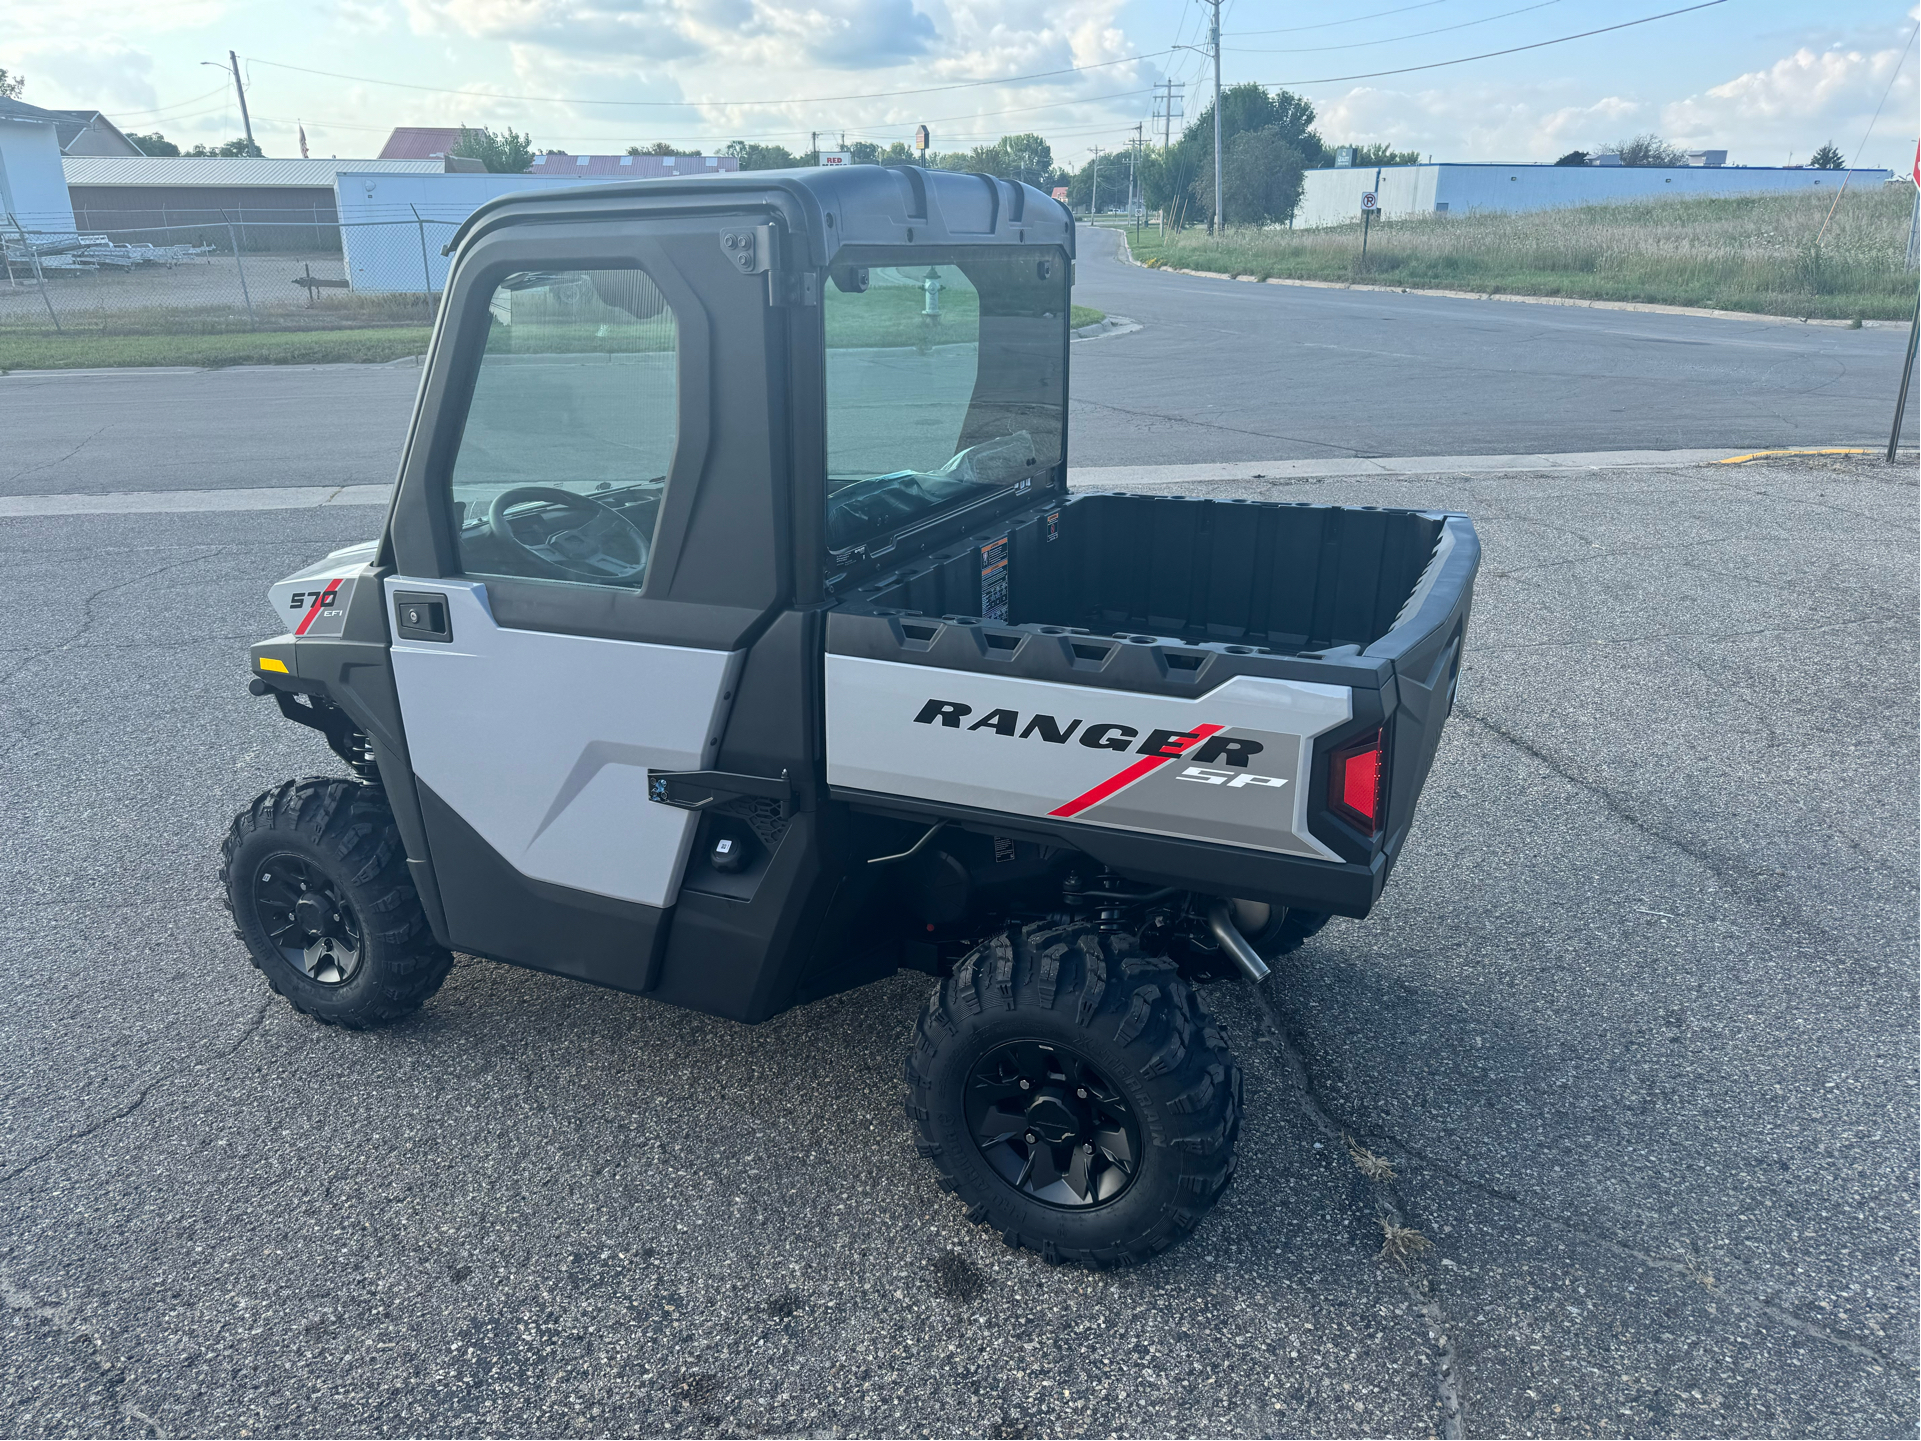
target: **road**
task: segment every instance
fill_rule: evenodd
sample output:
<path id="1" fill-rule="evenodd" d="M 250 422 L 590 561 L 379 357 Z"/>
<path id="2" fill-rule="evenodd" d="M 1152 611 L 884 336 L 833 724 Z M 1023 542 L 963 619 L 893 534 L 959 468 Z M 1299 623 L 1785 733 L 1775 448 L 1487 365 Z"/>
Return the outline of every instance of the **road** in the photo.
<path id="1" fill-rule="evenodd" d="M 1077 464 L 1096 466 L 1343 456 L 1484 455 L 1726 446 L 1731 452 L 1788 446 L 1886 445 L 1901 372 L 1904 329 L 1828 327 L 1262 284 L 1163 274 L 1120 262 L 1117 231 L 1083 227 L 1075 301 L 1142 322 L 1143 331 L 1076 345 L 1071 452 Z M 1917 406 L 1910 405 L 1904 433 L 1914 436 Z"/>
<path id="2" fill-rule="evenodd" d="M 0 1433 L 26 1435 L 745 1434 L 1914 1435 L 1916 1430 L 1916 493 L 1914 467 L 1853 460 L 1538 473 L 1338 476 L 1208 485 L 1213 493 L 1467 510 L 1487 547 L 1461 693 L 1401 867 L 1371 920 L 1334 922 L 1255 995 L 1235 984 L 1206 993 L 1249 1071 L 1239 1178 L 1190 1243 L 1143 1269 L 1103 1276 L 1050 1268 L 973 1227 L 912 1150 L 897 1078 L 925 980 L 908 975 L 747 1028 L 472 959 L 418 1017 L 382 1034 L 350 1035 L 304 1021 L 268 993 L 231 934 L 214 879 L 227 818 L 281 776 L 338 769 L 322 744 L 244 692 L 244 646 L 271 628 L 265 584 L 377 525 L 377 508 L 29 517 L 0 523 L 0 1140 Z M 252 376 L 181 380 L 201 407 L 115 431 L 15 482 L 229 484 L 238 471 L 199 463 L 274 403 L 297 432 L 249 484 L 365 480 L 328 440 L 399 423 L 325 398 L 251 390 Z M 1432 1241 L 1405 1269 L 1378 1257 L 1384 1216 Z M 61 407 L 66 390 L 0 381 L 9 416 Z M 1348 1139 L 1396 1173 L 1369 1181 Z"/>
<path id="3" fill-rule="evenodd" d="M 1079 467 L 1366 456 L 1492 455 L 1714 447 L 1885 445 L 1900 374 L 1902 334 L 1892 329 L 1845 329 L 1240 283 L 1151 272 L 1119 261 L 1115 231 L 1084 229 L 1076 300 L 1141 322 L 1141 331 L 1076 343 L 1069 454 Z M 384 483 L 392 481 L 420 372 L 407 362 L 383 366 L 263 367 L 213 371 L 130 371 L 0 377 L 0 495 Z M 1921 418 L 1920 403 L 1907 411 L 1910 443 Z"/>

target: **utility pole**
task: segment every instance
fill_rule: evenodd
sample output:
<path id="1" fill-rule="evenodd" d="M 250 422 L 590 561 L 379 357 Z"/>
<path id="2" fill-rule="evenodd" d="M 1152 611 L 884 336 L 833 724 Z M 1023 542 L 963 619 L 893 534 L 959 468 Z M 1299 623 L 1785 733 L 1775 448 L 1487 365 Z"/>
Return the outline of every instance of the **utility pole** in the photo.
<path id="1" fill-rule="evenodd" d="M 246 99 L 235 52 L 230 49 L 229 58 L 250 155 L 258 152 L 254 141 Z"/>
<path id="2" fill-rule="evenodd" d="M 1093 149 L 1093 168 L 1092 189 L 1090 201 L 1090 220 L 1098 215 L 1098 164 L 1100 156 L 1100 148 L 1097 144 Z"/>
<path id="3" fill-rule="evenodd" d="M 1221 83 L 1221 42 L 1220 21 L 1222 0 L 1208 0 L 1212 11 L 1210 31 L 1210 41 L 1213 59 L 1214 79 L 1213 127 L 1214 131 L 1214 207 L 1213 234 L 1217 237 L 1221 236 L 1223 225 L 1223 194 Z"/>
<path id="4" fill-rule="evenodd" d="M 1164 81 L 1157 87 L 1156 102 L 1155 106 L 1157 117 L 1162 119 L 1164 128 L 1163 149 L 1171 147 L 1171 120 L 1175 118 L 1172 106 L 1176 102 L 1175 83 L 1170 79 Z"/>
<path id="5" fill-rule="evenodd" d="M 1134 220 L 1140 202 L 1140 189 L 1138 181 L 1138 173 L 1140 154 L 1143 141 L 1142 135 L 1143 125 L 1137 122 L 1135 136 L 1130 145 L 1130 168 L 1128 213 L 1131 224 Z"/>

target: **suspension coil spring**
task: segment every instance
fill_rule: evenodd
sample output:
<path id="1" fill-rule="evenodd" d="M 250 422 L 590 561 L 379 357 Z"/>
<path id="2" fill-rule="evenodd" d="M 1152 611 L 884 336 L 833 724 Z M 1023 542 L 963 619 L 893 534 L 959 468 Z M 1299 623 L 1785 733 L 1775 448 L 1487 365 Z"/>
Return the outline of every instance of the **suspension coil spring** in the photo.
<path id="1" fill-rule="evenodd" d="M 358 778 L 369 782 L 378 782 L 380 778 L 371 740 L 364 732 L 355 731 L 350 734 L 348 741 L 348 764 Z"/>

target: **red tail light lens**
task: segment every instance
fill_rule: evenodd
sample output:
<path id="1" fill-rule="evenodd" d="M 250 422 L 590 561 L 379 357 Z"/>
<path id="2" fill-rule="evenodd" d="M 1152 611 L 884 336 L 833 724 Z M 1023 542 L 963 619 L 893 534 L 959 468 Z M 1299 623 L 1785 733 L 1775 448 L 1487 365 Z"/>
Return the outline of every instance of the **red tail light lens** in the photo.
<path id="1" fill-rule="evenodd" d="M 1333 753 L 1330 757 L 1328 804 L 1335 813 L 1370 835 L 1379 833 L 1384 821 L 1386 808 L 1386 772 L 1384 764 L 1384 732 L 1378 731 Z"/>

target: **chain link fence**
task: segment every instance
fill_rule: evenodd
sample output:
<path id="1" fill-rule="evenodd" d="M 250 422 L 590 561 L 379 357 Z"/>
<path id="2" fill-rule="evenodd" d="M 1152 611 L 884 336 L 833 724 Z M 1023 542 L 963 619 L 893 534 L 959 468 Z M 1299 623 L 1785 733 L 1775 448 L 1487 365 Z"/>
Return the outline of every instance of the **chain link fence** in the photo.
<path id="1" fill-rule="evenodd" d="M 0 334 L 180 335 L 423 326 L 431 323 L 449 263 L 440 253 L 460 222 L 422 217 L 345 225 L 245 220 L 61 233 L 9 215 L 0 219 Z"/>

